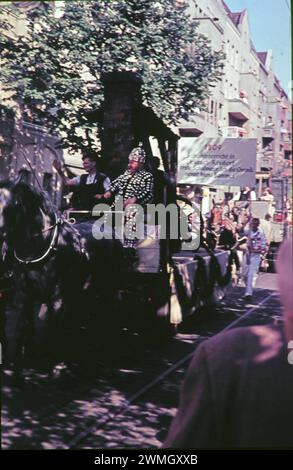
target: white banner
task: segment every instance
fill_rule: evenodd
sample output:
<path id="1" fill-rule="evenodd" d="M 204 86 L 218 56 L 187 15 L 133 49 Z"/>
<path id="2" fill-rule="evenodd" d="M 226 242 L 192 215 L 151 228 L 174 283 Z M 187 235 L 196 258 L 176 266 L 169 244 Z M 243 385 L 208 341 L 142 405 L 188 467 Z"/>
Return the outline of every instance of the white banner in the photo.
<path id="1" fill-rule="evenodd" d="M 178 153 L 178 183 L 185 184 L 238 186 L 255 186 L 256 150 L 257 139 L 215 138 L 182 138 L 179 140 Z"/>

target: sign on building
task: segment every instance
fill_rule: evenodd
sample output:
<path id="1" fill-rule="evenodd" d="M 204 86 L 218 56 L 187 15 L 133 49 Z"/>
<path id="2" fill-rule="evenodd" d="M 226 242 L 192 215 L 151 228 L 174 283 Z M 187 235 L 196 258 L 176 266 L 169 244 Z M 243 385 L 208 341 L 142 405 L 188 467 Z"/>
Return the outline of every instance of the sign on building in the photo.
<path id="1" fill-rule="evenodd" d="M 216 138 L 212 139 L 200 137 L 198 138 L 182 138 L 179 140 L 178 155 L 178 183 L 185 184 L 212 185 L 237 186 L 255 186 L 256 152 L 256 148 L 257 140 L 255 139 Z"/>

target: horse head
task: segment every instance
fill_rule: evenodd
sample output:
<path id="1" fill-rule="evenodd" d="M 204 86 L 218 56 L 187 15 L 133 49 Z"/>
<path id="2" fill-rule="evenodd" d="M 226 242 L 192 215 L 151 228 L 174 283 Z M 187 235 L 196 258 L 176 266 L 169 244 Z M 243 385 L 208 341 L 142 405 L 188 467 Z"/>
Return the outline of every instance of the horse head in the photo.
<path id="1" fill-rule="evenodd" d="M 10 189 L 12 185 L 11 183 L 7 181 L 2 181 L 4 182 L 0 182 L 0 236 L 2 239 L 1 235 L 3 235 L 5 228 L 5 219 L 7 207 L 10 205 L 11 199 L 11 193 Z"/>
<path id="2" fill-rule="evenodd" d="M 38 192 L 25 183 L 21 182 L 15 184 L 3 182 L 0 186 L 0 230 L 5 232 L 7 241 L 14 244 L 21 240 L 29 239 L 42 232 L 44 215 L 52 213 L 49 202 L 45 198 L 44 194 Z"/>

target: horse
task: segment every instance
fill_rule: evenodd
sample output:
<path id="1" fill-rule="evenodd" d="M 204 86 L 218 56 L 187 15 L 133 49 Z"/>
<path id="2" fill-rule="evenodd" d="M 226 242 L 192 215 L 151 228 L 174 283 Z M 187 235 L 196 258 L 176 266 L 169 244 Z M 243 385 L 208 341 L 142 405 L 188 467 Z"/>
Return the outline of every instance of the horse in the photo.
<path id="1" fill-rule="evenodd" d="M 49 362 L 51 368 L 59 362 L 69 363 L 77 359 L 83 346 L 81 342 L 80 332 L 87 324 L 90 309 L 102 304 L 110 310 L 110 304 L 116 296 L 122 246 L 117 240 L 95 240 L 92 235 L 92 225 L 86 222 L 72 226 L 64 217 L 60 216 L 51 203 L 47 194 L 36 190 L 24 183 L 1 182 L 0 187 L 0 236 L 2 265 L 12 273 L 15 294 L 13 304 L 9 310 L 11 316 L 5 320 L 14 324 L 14 340 L 11 354 L 14 374 L 20 376 L 24 366 L 24 352 L 30 349 L 35 356 L 37 352 L 33 344 L 39 340 L 35 330 L 35 323 L 44 320 L 46 324 L 45 333 L 50 357 Z"/>

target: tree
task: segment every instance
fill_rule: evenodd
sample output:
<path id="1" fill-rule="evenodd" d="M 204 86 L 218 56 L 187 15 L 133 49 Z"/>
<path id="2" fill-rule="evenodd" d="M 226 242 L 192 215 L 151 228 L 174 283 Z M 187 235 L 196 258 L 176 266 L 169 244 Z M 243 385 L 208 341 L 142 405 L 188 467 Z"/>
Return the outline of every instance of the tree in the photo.
<path id="1" fill-rule="evenodd" d="M 87 113 L 100 107 L 103 97 L 101 78 L 102 72 L 123 71 L 134 71 L 143 79 L 142 96 L 145 104 L 150 107 L 168 124 L 176 124 L 182 118 L 187 118 L 197 107 L 202 109 L 209 94 L 209 87 L 214 85 L 221 75 L 223 52 L 212 52 L 208 39 L 197 33 L 197 23 L 190 18 L 185 2 L 173 0 L 90 0 L 64 2 L 64 15 L 57 17 L 51 2 L 46 2 L 46 8 L 33 10 L 27 17 L 27 34 L 13 39 L 3 35 L 0 40 L 2 66 L 0 73 L 0 79 L 6 91 L 12 92 L 15 99 L 23 105 L 23 109 L 37 117 L 48 125 L 51 131 L 57 131 L 62 137 L 63 145 L 72 150 L 98 146 L 94 138 L 98 129 L 87 119 Z"/>

